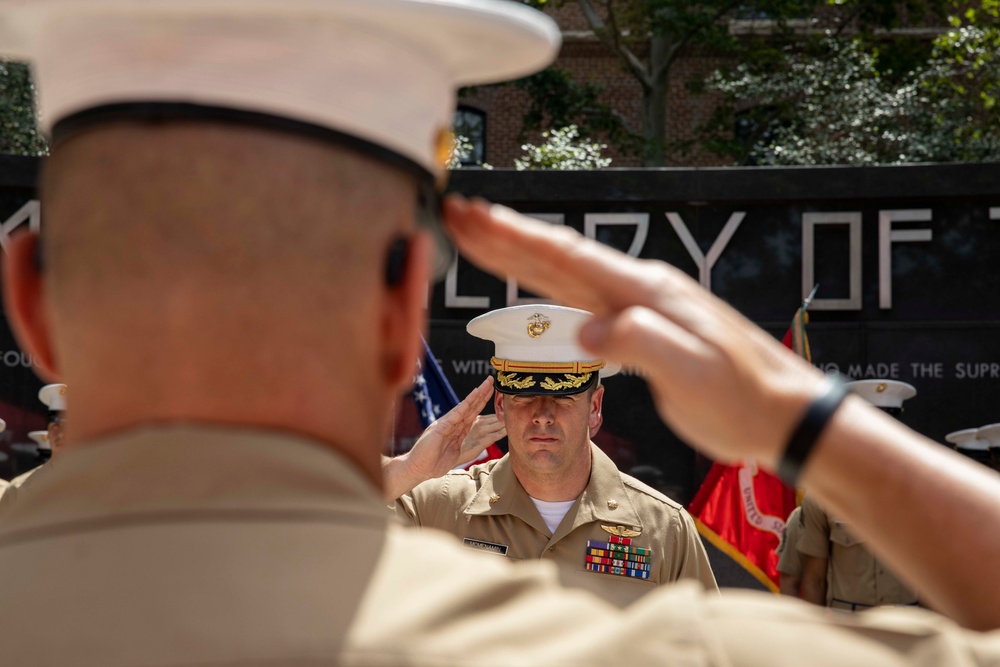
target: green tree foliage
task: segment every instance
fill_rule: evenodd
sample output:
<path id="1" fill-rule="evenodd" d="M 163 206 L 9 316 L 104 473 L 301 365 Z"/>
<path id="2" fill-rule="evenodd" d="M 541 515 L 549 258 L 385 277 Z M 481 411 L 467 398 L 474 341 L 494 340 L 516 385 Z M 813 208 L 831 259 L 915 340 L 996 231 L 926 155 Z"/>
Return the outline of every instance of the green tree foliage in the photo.
<path id="1" fill-rule="evenodd" d="M 42 155 L 47 153 L 47 144 L 38 131 L 34 109 L 34 89 L 28 67 L 23 63 L 0 61 L 0 153 L 24 155 Z"/>
<path id="2" fill-rule="evenodd" d="M 911 144 L 917 119 L 909 118 L 907 111 L 920 103 L 919 89 L 912 83 L 901 86 L 887 85 L 878 72 L 874 56 L 864 49 L 859 39 L 839 40 L 830 38 L 814 50 L 790 54 L 785 71 L 761 73 L 749 64 L 742 64 L 730 75 L 715 75 L 709 82 L 735 102 L 752 101 L 757 105 L 740 116 L 747 150 L 744 161 L 761 164 L 861 164 L 920 160 L 927 154 Z M 727 144 L 723 141 L 712 147 L 717 151 L 739 154 L 745 147 L 737 140 Z"/>
<path id="3" fill-rule="evenodd" d="M 798 39 L 790 21 L 806 21 L 820 8 L 837 4 L 846 22 L 856 25 L 890 27 L 898 22 L 902 12 L 915 13 L 917 9 L 940 0 L 754 0 L 741 2 L 730 0 L 703 0 L 694 4 L 683 0 L 521 0 L 527 4 L 543 9 L 576 3 L 598 40 L 619 59 L 624 69 L 639 81 L 643 95 L 641 136 L 643 160 L 646 166 L 661 166 L 667 164 L 669 154 L 681 147 L 677 137 L 668 136 L 670 107 L 667 94 L 676 63 L 684 53 L 697 52 L 731 56 L 742 61 L 766 64 L 778 59 L 783 41 Z M 739 34 L 731 29 L 731 22 L 739 19 L 764 21 L 768 29 L 761 35 Z"/>
<path id="4" fill-rule="evenodd" d="M 522 146 L 524 154 L 514 161 L 516 170 L 543 169 L 566 170 L 590 170 L 608 167 L 613 160 L 601 156 L 601 151 L 608 146 L 580 137 L 578 126 L 570 125 L 564 128 L 543 132 L 542 136 L 546 141 L 537 146 L 529 143 Z"/>
<path id="5" fill-rule="evenodd" d="M 764 71 L 746 62 L 728 74 L 716 73 L 709 85 L 725 93 L 730 105 L 719 109 L 715 125 L 736 107 L 749 106 L 738 118 L 746 132 L 735 140 L 716 135 L 710 147 L 717 152 L 731 155 L 736 163 L 802 165 L 1000 160 L 1000 125 L 995 108 L 1000 89 L 1000 31 L 997 17 L 1000 0 L 989 0 L 950 18 L 951 28 L 934 40 L 924 60 L 902 75 L 882 66 L 881 47 L 862 36 L 847 38 L 829 35 L 814 49 L 790 51 L 781 71 Z"/>
<path id="6" fill-rule="evenodd" d="M 513 85 L 529 94 L 530 106 L 523 120 L 522 133 L 555 127 L 559 128 L 575 125 L 586 136 L 604 136 L 626 154 L 635 154 L 640 150 L 641 138 L 631 131 L 622 116 L 609 104 L 599 100 L 604 87 L 594 82 L 577 83 L 566 70 L 551 67 L 532 76 L 516 81 Z"/>
<path id="7" fill-rule="evenodd" d="M 971 7 L 968 3 L 955 3 L 955 13 L 949 17 L 950 29 L 935 40 L 933 51 L 926 66 L 919 72 L 921 83 L 937 106 L 935 118 L 942 127 L 950 143 L 969 143 L 973 149 L 981 151 L 986 145 L 996 141 L 996 135 L 1000 132 L 997 103 L 1000 92 L 1000 0 L 983 0 Z M 994 159 L 1000 156 L 994 151 L 992 155 Z"/>

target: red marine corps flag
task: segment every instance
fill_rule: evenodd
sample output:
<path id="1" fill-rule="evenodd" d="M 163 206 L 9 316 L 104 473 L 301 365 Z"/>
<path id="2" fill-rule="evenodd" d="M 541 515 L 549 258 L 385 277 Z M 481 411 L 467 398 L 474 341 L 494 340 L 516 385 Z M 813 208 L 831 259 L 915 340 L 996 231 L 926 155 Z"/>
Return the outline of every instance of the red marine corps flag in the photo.
<path id="1" fill-rule="evenodd" d="M 714 464 L 689 507 L 689 512 L 695 519 L 699 531 L 706 540 L 737 563 L 765 587 L 775 593 L 779 593 L 779 577 L 775 552 L 784 530 L 785 520 L 797 505 L 795 491 L 774 475 L 761 469 L 751 460 L 745 460 L 739 465 Z M 808 321 L 807 308 L 816 291 L 815 287 L 796 314 L 783 342 L 787 347 L 806 359 L 811 360 L 805 325 Z"/>

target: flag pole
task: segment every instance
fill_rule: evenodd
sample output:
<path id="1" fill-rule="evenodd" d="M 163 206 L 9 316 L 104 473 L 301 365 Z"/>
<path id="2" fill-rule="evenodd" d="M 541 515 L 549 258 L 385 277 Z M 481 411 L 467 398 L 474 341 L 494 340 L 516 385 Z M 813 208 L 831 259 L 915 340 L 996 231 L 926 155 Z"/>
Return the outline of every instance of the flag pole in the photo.
<path id="1" fill-rule="evenodd" d="M 817 292 L 819 287 L 819 283 L 816 283 L 811 291 L 808 296 L 804 299 L 802 307 L 802 311 L 805 312 L 807 311 L 810 304 Z"/>

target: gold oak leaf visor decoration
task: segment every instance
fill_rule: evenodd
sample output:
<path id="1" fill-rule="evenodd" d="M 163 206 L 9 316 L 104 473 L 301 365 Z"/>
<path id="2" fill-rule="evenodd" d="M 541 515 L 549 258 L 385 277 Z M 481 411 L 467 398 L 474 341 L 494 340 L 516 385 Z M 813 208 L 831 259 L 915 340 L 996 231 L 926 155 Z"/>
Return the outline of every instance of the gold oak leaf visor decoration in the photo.
<path id="1" fill-rule="evenodd" d="M 494 366 L 497 370 L 496 390 L 504 394 L 537 395 L 549 395 L 556 396 L 577 394 L 585 391 L 597 382 L 599 375 L 598 371 L 604 362 L 592 362 L 593 369 L 582 372 L 569 372 L 557 373 L 550 369 L 533 368 L 522 371 L 504 369 L 503 362 L 494 359 Z"/>

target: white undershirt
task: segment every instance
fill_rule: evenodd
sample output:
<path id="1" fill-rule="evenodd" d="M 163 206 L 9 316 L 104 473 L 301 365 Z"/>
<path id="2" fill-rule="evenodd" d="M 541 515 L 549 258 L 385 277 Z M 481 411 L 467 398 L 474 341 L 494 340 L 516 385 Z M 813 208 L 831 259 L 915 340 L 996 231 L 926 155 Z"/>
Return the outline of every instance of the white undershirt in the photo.
<path id="1" fill-rule="evenodd" d="M 577 500 L 563 501 L 544 501 L 529 496 L 543 519 L 546 525 L 553 534 L 570 508 Z"/>

